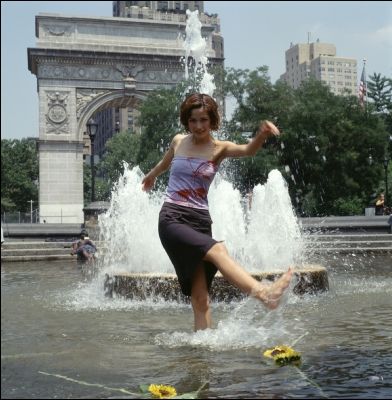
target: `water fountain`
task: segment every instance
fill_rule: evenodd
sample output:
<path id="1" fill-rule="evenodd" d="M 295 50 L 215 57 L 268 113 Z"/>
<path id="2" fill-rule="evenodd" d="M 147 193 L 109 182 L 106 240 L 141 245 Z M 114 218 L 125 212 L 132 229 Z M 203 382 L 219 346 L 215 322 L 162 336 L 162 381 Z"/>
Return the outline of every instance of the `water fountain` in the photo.
<path id="1" fill-rule="evenodd" d="M 302 259 L 302 240 L 285 183 L 279 171 L 275 170 L 270 172 L 267 185 L 254 187 L 251 209 L 245 204 L 238 191 L 234 189 L 231 183 L 221 177 L 216 179 L 209 195 L 210 212 L 213 219 L 213 235 L 218 240 L 224 240 L 235 258 L 252 273 L 257 280 L 273 279 L 291 265 L 302 266 L 295 271 L 299 279 L 294 289 L 296 293 L 325 291 L 328 287 L 328 279 L 325 267 L 305 265 Z M 158 295 L 166 299 L 183 299 L 173 269 L 159 241 L 157 233 L 157 224 L 159 209 L 163 202 L 163 193 L 156 193 L 151 197 L 140 190 L 142 174 L 138 168 L 131 170 L 125 168 L 124 174 L 120 179 L 113 193 L 110 209 L 100 220 L 100 228 L 102 239 L 107 245 L 107 252 L 102 264 L 106 275 L 105 292 L 109 295 L 115 294 L 131 298 L 144 298 Z M 198 13 L 187 10 L 188 17 L 184 44 L 185 56 L 185 77 L 189 80 L 189 68 L 193 65 L 192 82 L 197 84 L 197 91 L 213 96 L 215 88 L 212 75 L 208 73 L 207 42 L 201 35 L 201 24 L 198 18 Z M 225 300 L 242 297 L 241 293 L 227 282 L 218 274 L 212 288 L 212 299 Z"/>

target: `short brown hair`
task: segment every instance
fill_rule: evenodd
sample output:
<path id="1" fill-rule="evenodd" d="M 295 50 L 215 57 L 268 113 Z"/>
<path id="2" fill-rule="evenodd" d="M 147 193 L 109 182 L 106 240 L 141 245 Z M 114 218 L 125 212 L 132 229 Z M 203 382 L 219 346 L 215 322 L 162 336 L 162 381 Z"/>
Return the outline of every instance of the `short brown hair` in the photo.
<path id="1" fill-rule="evenodd" d="M 219 129 L 220 122 L 220 118 L 218 110 L 218 106 L 215 100 L 210 96 L 206 94 L 195 93 L 190 95 L 185 99 L 181 105 L 180 112 L 180 120 L 183 125 L 188 132 L 189 129 L 188 122 L 191 115 L 193 109 L 203 108 L 207 112 L 210 119 L 211 129 L 215 131 Z"/>

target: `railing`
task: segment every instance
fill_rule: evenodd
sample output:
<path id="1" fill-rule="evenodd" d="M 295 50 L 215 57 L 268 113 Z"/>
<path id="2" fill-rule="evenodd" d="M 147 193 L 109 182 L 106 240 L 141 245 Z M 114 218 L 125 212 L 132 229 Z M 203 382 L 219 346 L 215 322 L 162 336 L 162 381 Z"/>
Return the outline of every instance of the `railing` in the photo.
<path id="1" fill-rule="evenodd" d="M 19 212 L 21 211 L 13 212 L 3 212 L 1 218 L 1 222 L 6 224 L 7 223 L 39 223 L 39 209 L 36 209 L 31 212 Z"/>
<path id="2" fill-rule="evenodd" d="M 58 223 L 72 223 L 78 219 L 76 215 L 64 215 L 61 208 L 59 215 L 49 215 L 47 216 L 39 214 L 39 209 L 36 209 L 31 212 L 3 212 L 1 216 L 1 222 L 4 224 L 24 224 L 28 223 L 32 224 L 47 223 L 53 222 Z"/>

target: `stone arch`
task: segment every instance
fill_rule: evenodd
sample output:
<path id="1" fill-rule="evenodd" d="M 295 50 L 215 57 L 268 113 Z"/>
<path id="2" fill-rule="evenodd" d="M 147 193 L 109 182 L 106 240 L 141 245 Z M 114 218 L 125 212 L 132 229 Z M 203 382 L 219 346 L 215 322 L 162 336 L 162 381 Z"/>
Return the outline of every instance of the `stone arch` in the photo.
<path id="1" fill-rule="evenodd" d="M 96 113 L 110 107 L 118 108 L 139 106 L 147 97 L 146 93 L 135 91 L 108 91 L 105 93 L 99 95 L 90 101 L 83 110 L 82 114 L 80 116 L 77 128 L 77 135 L 79 140 L 83 140 L 83 134 L 86 130 L 86 125 L 90 118 Z"/>

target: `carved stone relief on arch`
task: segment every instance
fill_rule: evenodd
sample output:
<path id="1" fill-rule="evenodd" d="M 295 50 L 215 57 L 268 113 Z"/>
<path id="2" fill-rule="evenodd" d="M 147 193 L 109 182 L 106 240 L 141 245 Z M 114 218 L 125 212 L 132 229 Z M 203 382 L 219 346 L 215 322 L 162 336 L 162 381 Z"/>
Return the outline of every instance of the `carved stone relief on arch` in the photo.
<path id="1" fill-rule="evenodd" d="M 45 33 L 45 36 L 67 37 L 71 36 L 73 30 L 73 26 L 71 25 L 62 25 L 46 24 L 42 26 Z"/>
<path id="2" fill-rule="evenodd" d="M 102 96 L 110 92 L 110 90 L 87 89 L 77 89 L 76 94 L 76 112 L 77 120 L 79 120 L 84 110 L 85 110 L 89 103 L 90 103 L 96 98 L 100 96 Z"/>
<path id="3" fill-rule="evenodd" d="M 84 81 L 88 80 L 103 81 L 116 81 L 122 79 L 122 75 L 111 66 L 109 65 L 98 66 L 91 67 L 93 66 L 80 65 L 42 64 L 44 65 L 39 65 L 38 70 L 39 77 L 43 79 L 49 79 L 80 80 Z"/>
<path id="4" fill-rule="evenodd" d="M 61 91 L 46 91 L 47 99 L 46 127 L 46 134 L 70 134 L 69 125 L 69 113 L 67 109 L 68 105 L 69 92 Z"/>

